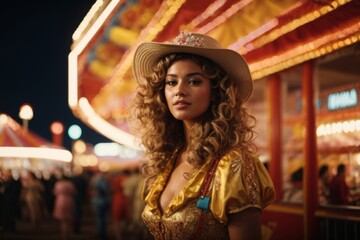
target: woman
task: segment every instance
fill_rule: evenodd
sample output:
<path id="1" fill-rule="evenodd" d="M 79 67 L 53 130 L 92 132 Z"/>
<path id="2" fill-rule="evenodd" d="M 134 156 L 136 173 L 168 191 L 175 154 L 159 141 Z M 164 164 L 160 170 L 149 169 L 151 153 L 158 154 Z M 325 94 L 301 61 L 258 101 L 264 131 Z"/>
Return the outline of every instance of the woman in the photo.
<path id="1" fill-rule="evenodd" d="M 264 166 L 255 155 L 255 148 L 252 142 L 253 134 L 251 122 L 254 118 L 250 116 L 242 105 L 249 99 L 252 91 L 252 81 L 247 64 L 239 54 L 231 50 L 221 48 L 217 41 L 205 35 L 190 33 L 182 33 L 170 43 L 143 43 L 136 50 L 134 57 L 133 70 L 138 83 L 138 90 L 135 98 L 132 116 L 136 119 L 134 127 L 140 137 L 145 150 L 144 163 L 141 169 L 148 179 L 145 191 L 145 208 L 142 215 L 144 222 L 155 239 L 261 239 L 260 211 L 274 199 L 274 187 Z"/>
<path id="2" fill-rule="evenodd" d="M 70 239 L 71 232 L 74 221 L 75 211 L 75 199 L 77 192 L 74 183 L 65 175 L 61 174 L 59 179 L 56 182 L 54 186 L 53 192 L 55 196 L 55 201 L 53 214 L 54 218 L 60 221 L 60 227 L 62 238 L 64 240 Z"/>
<path id="3" fill-rule="evenodd" d="M 40 222 L 44 217 L 45 208 L 43 207 L 45 206 L 44 193 L 45 189 L 43 185 L 33 172 L 29 171 L 28 171 L 23 183 L 23 197 L 25 201 L 27 209 L 28 210 L 31 223 L 34 229 L 38 228 Z"/>

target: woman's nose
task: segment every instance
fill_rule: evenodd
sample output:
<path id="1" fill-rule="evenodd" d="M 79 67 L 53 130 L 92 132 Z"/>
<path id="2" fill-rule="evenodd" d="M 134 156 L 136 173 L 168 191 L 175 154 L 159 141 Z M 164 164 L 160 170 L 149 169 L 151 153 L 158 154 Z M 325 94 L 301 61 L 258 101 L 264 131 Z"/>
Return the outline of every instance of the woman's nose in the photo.
<path id="1" fill-rule="evenodd" d="M 176 91 L 175 94 L 175 96 L 184 96 L 184 93 L 180 91 Z"/>
<path id="2" fill-rule="evenodd" d="M 186 94 L 186 90 L 184 85 L 183 83 L 179 83 L 176 88 L 175 91 L 175 96 L 184 96 Z"/>

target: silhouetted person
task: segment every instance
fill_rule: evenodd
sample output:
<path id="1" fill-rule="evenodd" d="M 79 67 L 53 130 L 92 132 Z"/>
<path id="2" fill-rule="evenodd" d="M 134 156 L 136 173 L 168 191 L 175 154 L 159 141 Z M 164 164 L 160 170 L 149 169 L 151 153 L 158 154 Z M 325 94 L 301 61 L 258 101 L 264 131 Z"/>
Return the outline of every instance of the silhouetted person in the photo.
<path id="1" fill-rule="evenodd" d="M 292 174 L 290 178 L 291 185 L 289 189 L 284 193 L 284 200 L 288 202 L 297 203 L 303 203 L 303 169 L 302 167 L 300 168 L 294 172 Z"/>
<path id="2" fill-rule="evenodd" d="M 3 201 L 2 212 L 4 229 L 10 231 L 15 232 L 16 230 L 16 220 L 20 215 L 20 206 L 19 204 L 21 188 L 21 183 L 13 178 L 10 170 L 5 170 L 2 175 L 3 181 Z"/>
<path id="3" fill-rule="evenodd" d="M 80 232 L 82 217 L 84 212 L 84 208 L 86 204 L 86 200 L 88 187 L 88 181 L 84 173 L 82 173 L 75 175 L 72 179 L 72 180 L 75 186 L 77 193 L 75 197 L 75 214 L 74 218 L 73 229 L 74 233 L 78 233 Z"/>
<path id="4" fill-rule="evenodd" d="M 97 231 L 100 239 L 107 239 L 107 220 L 110 209 L 110 198 L 109 194 L 110 188 L 109 183 L 104 173 L 99 173 L 94 175 L 91 181 L 92 199 L 92 204 L 96 215 Z"/>
<path id="5" fill-rule="evenodd" d="M 54 186 L 57 180 L 55 174 L 51 174 L 48 179 L 44 182 L 45 184 L 45 197 L 47 209 L 47 212 L 51 215 L 53 211 L 54 208 L 55 196 L 53 192 Z"/>
<path id="6" fill-rule="evenodd" d="M 349 188 L 346 183 L 345 178 L 345 166 L 344 164 L 340 164 L 337 168 L 337 175 L 331 180 L 329 188 L 330 192 L 330 196 L 329 203 L 334 204 L 339 204 L 341 205 L 348 204 L 349 200 Z"/>
<path id="7" fill-rule="evenodd" d="M 110 183 L 111 189 L 111 217 L 115 239 L 119 240 L 123 239 L 124 231 L 124 223 L 128 217 L 129 206 L 128 208 L 128 200 L 125 194 L 123 189 L 124 187 L 124 183 L 128 177 L 129 173 L 127 169 L 111 177 Z"/>
<path id="8" fill-rule="evenodd" d="M 23 194 L 27 209 L 29 213 L 30 220 L 34 228 L 36 228 L 41 220 L 44 218 L 44 212 L 45 204 L 44 193 L 45 189 L 43 185 L 33 172 L 28 172 L 28 173 L 25 180 L 24 178 L 23 187 Z"/>
<path id="9" fill-rule="evenodd" d="M 319 182 L 318 186 L 319 194 L 319 203 L 322 204 L 327 204 L 329 199 L 329 167 L 326 165 L 324 165 L 320 167 L 319 172 Z"/>

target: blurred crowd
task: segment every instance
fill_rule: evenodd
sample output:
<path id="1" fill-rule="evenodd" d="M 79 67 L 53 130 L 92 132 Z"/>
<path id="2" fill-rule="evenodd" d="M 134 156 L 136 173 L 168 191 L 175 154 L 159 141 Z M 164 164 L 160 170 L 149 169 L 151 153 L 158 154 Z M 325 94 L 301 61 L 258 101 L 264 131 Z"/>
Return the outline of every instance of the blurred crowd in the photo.
<path id="1" fill-rule="evenodd" d="M 52 218 L 59 222 L 59 228 L 63 240 L 68 240 L 72 234 L 76 234 L 81 231 L 82 221 L 85 211 L 92 211 L 90 215 L 95 218 L 97 229 L 98 239 L 109 239 L 108 233 L 111 232 L 112 239 L 120 240 L 125 239 L 141 240 L 149 237 L 141 218 L 143 203 L 141 196 L 143 179 L 138 169 L 126 169 L 115 172 L 84 171 L 78 174 L 68 175 L 58 169 L 48 176 L 43 175 L 29 171 L 19 174 L 7 169 L 0 169 L 0 231 L 7 231 L 16 232 L 16 222 L 21 221 L 28 221 L 35 230 L 47 219 Z"/>
<path id="2" fill-rule="evenodd" d="M 318 200 L 320 205 L 349 205 L 360 206 L 360 190 L 357 185 L 347 179 L 352 179 L 347 172 L 345 164 L 339 164 L 336 168 L 335 173 L 331 173 L 329 165 L 323 165 L 319 167 L 318 172 Z M 289 183 L 285 187 L 283 199 L 285 202 L 296 203 L 302 204 L 304 199 L 303 190 L 303 180 L 304 171 L 303 166 L 295 171 L 291 174 Z"/>

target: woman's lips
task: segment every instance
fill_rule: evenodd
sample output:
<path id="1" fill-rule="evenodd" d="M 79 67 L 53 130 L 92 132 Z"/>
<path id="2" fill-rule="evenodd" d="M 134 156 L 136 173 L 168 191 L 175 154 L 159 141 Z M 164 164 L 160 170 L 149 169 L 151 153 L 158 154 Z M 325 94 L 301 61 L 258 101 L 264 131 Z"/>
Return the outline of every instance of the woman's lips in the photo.
<path id="1" fill-rule="evenodd" d="M 174 103 L 174 107 L 177 109 L 183 109 L 189 106 L 190 105 L 191 105 L 189 102 L 180 100 L 181 101 L 177 101 Z"/>

